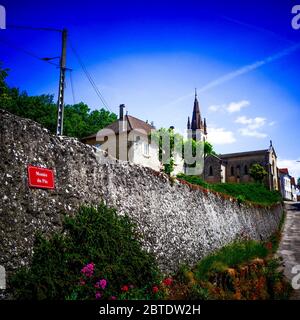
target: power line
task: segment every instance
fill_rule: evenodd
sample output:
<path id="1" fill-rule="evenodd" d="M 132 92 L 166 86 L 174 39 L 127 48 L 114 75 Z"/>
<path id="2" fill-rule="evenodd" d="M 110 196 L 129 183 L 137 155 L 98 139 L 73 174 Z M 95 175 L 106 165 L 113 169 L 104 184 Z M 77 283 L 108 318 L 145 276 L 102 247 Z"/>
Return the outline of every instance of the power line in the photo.
<path id="1" fill-rule="evenodd" d="M 20 29 L 30 30 L 41 31 L 49 31 L 54 32 L 52 31 L 58 32 L 62 32 L 62 30 L 54 28 L 43 28 L 27 26 L 11 25 L 7 25 L 7 28 Z"/>
<path id="2" fill-rule="evenodd" d="M 37 55 L 34 53 L 16 45 L 11 42 L 8 41 L 3 39 L 0 39 L 0 43 L 1 42 L 10 47 L 18 51 L 20 51 L 28 55 L 44 62 L 48 63 L 57 67 L 59 67 L 59 65 L 55 63 L 48 60 L 46 59 L 48 58 L 42 58 Z"/>
<path id="3" fill-rule="evenodd" d="M 72 45 L 70 45 L 72 50 L 78 61 L 87 78 L 95 91 L 97 95 L 101 101 L 104 106 L 111 112 L 113 112 L 112 111 L 108 105 L 100 91 L 94 81 L 91 75 L 88 71 L 78 53 Z"/>

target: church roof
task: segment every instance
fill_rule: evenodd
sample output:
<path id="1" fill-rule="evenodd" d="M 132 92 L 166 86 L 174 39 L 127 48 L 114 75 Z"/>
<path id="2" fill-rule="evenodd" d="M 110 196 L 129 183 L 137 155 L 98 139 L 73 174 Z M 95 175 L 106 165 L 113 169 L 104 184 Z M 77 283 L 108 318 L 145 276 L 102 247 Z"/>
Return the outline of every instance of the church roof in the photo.
<path id="1" fill-rule="evenodd" d="M 221 159 L 226 158 L 236 157 L 240 157 L 254 155 L 263 155 L 270 151 L 268 150 L 270 149 L 263 149 L 265 150 L 260 150 L 250 151 L 234 153 L 225 154 L 221 154 L 220 157 Z"/>

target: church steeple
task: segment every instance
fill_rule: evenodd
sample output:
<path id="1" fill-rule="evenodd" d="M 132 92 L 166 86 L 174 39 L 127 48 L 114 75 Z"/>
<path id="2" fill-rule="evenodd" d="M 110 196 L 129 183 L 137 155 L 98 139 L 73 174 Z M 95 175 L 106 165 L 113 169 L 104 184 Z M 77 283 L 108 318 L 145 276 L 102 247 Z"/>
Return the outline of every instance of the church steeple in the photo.
<path id="1" fill-rule="evenodd" d="M 191 129 L 190 118 L 191 117 L 188 117 L 187 128 L 187 129 Z"/>
<path id="2" fill-rule="evenodd" d="M 204 134 L 207 135 L 207 129 L 206 118 L 204 118 Z"/>
<path id="3" fill-rule="evenodd" d="M 201 132 L 201 140 L 205 141 L 206 140 L 207 130 L 207 126 L 205 117 L 202 121 L 201 115 L 198 98 L 197 97 L 197 89 L 195 89 L 195 94 L 193 110 L 192 119 L 188 118 L 187 129 L 191 129 L 192 133 L 191 137 L 195 140 L 197 135 L 197 130 Z"/>
<path id="4" fill-rule="evenodd" d="M 197 97 L 197 91 L 195 88 L 195 94 L 194 105 L 192 119 L 191 125 L 191 129 L 194 130 L 201 129 L 201 116 L 200 112 L 199 103 Z"/>

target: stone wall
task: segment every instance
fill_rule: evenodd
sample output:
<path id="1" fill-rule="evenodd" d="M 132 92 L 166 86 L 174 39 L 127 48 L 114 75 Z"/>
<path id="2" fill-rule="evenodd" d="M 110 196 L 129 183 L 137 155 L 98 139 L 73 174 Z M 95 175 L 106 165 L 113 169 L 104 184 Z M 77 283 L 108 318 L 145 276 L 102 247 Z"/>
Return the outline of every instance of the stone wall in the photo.
<path id="1" fill-rule="evenodd" d="M 154 254 L 162 270 L 168 272 L 175 270 L 183 262 L 192 264 L 214 250 L 223 246 L 243 235 L 256 239 L 266 239 L 277 228 L 283 208 L 279 205 L 269 209 L 242 205 L 216 194 L 179 182 L 171 183 L 166 175 L 141 166 L 106 158 L 101 154 L 96 154 L 91 146 L 82 144 L 75 139 L 53 136 L 35 122 L 20 118 L 0 110 L 0 265 L 11 271 L 30 262 L 34 235 L 38 230 L 48 235 L 61 227 L 64 212 L 74 214 L 80 204 L 96 204 L 103 200 L 110 206 L 115 206 L 120 214 L 127 214 L 137 223 L 139 230 L 144 236 L 143 247 Z M 52 190 L 32 189 L 28 188 L 27 167 L 30 164 L 54 169 L 56 188 Z"/>

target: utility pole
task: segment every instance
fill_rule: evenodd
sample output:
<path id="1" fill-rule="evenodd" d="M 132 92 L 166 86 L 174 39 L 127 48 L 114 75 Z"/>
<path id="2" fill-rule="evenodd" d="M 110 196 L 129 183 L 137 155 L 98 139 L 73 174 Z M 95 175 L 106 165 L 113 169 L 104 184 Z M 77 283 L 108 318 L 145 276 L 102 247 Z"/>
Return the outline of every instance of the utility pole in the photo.
<path id="1" fill-rule="evenodd" d="M 57 123 L 57 129 L 56 134 L 58 135 L 62 135 L 63 133 L 63 126 L 64 106 L 64 96 L 65 82 L 66 62 L 66 51 L 67 33 L 67 29 L 63 29 L 62 32 L 62 50 L 60 60 L 60 72 L 59 85 L 58 100 L 57 104 L 58 108 Z"/>

